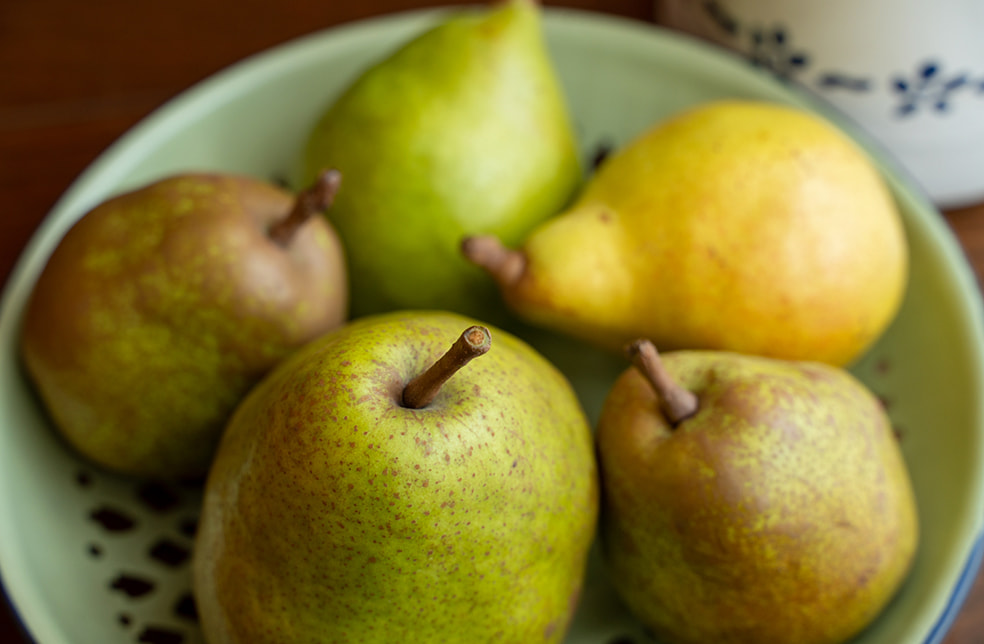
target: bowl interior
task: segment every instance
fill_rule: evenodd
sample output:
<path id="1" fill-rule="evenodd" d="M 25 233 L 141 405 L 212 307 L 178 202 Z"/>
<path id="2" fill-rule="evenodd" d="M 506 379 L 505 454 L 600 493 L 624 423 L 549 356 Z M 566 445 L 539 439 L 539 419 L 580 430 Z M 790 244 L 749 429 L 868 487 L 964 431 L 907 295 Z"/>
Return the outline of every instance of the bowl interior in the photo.
<path id="1" fill-rule="evenodd" d="M 20 316 L 33 282 L 64 231 L 89 208 L 112 194 L 177 171 L 213 169 L 248 173 L 267 178 L 289 178 L 306 133 L 332 97 L 367 64 L 438 19 L 440 12 L 425 11 L 382 18 L 314 34 L 245 61 L 186 92 L 125 135 L 72 185 L 28 245 L 4 292 L 0 316 L 0 564 L 4 587 L 31 635 L 42 644 L 93 642 L 201 643 L 191 595 L 188 562 L 199 501 L 199 489 L 128 480 L 97 471 L 66 449 L 51 429 L 20 369 L 16 353 Z M 911 280 L 901 313 L 886 334 L 853 369 L 884 401 L 900 434 L 920 505 L 922 541 L 912 574 L 883 615 L 855 641 L 866 644 L 900 644 L 939 641 L 962 595 L 955 591 L 965 571 L 973 572 L 982 510 L 981 373 L 984 326 L 976 284 L 959 247 L 939 215 L 878 149 L 862 140 L 877 159 L 904 214 L 912 255 Z M 643 24 L 568 10 L 547 9 L 545 23 L 548 40 L 572 106 L 586 162 L 600 146 L 618 145 L 659 119 L 691 104 L 720 97 L 750 97 L 788 103 L 820 111 L 862 139 L 853 126 L 821 105 L 718 49 Z M 587 644 L 648 640 L 615 598 L 595 557 L 583 602 L 567 642 Z M 573 356 L 563 341 L 533 340 L 569 374 L 593 419 L 615 373 L 622 368 L 590 353 Z"/>

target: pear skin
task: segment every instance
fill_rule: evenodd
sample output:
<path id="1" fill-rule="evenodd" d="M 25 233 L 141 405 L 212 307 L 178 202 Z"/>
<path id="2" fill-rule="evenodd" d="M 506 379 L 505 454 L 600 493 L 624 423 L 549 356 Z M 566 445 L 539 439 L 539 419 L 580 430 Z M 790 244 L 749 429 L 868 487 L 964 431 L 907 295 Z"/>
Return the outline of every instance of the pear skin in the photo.
<path id="1" fill-rule="evenodd" d="M 510 319 L 488 278 L 462 258 L 457 248 L 463 235 L 489 233 L 516 244 L 537 224 L 560 211 L 569 202 L 582 179 L 579 153 L 566 101 L 543 38 L 538 4 L 529 0 L 506 0 L 487 7 L 453 13 L 367 70 L 333 102 L 309 135 L 302 163 L 305 180 L 322 167 L 336 167 L 345 175 L 346 187 L 334 205 L 331 217 L 349 256 L 353 317 L 396 309 L 425 308 L 457 311 L 495 323 Z"/>
<path id="2" fill-rule="evenodd" d="M 231 419 L 207 482 L 193 563 L 196 604 L 207 641 L 218 644 L 282 644 L 286 642 L 391 643 L 562 642 L 577 603 L 590 547 L 596 533 L 598 486 L 591 430 L 573 391 L 563 375 L 524 342 L 491 327 L 491 346 L 448 378 L 426 376 L 474 330 L 475 320 L 447 313 L 410 311 L 363 317 L 297 351 L 251 392 Z"/>
<path id="3" fill-rule="evenodd" d="M 671 422 L 674 410 L 682 407 L 665 399 L 637 367 L 626 370 L 611 390 L 598 425 L 597 441 L 603 493 L 600 535 L 612 582 L 630 609 L 662 641 L 678 644 L 841 644 L 857 634 L 879 614 L 905 580 L 918 544 L 918 522 L 913 490 L 897 439 L 879 401 L 845 370 L 819 363 L 797 363 L 723 352 L 685 351 L 662 354 L 665 375 L 697 400 L 694 408 L 684 401 L 678 422 Z"/>
<path id="4" fill-rule="evenodd" d="M 465 254 L 494 275 L 509 306 L 529 322 L 616 349 L 637 337 L 649 337 L 663 349 L 713 349 L 845 365 L 862 354 L 894 318 L 904 293 L 908 275 L 908 251 L 902 221 L 889 191 L 871 161 L 853 141 L 819 117 L 795 108 L 752 101 L 730 100 L 705 103 L 660 122 L 606 159 L 570 209 L 536 228 L 510 261 L 511 272 L 502 270 L 502 257 L 512 246 L 484 236 L 465 240 Z"/>
<path id="5" fill-rule="evenodd" d="M 24 365 L 58 432 L 87 459 L 111 470 L 135 476 L 174 479 L 197 478 L 205 474 L 225 422 L 246 391 L 276 363 L 301 344 L 344 322 L 348 313 L 344 255 L 339 240 L 320 213 L 314 217 L 291 193 L 252 177 L 209 173 L 176 175 L 111 198 L 84 215 L 63 237 L 35 284 L 26 310 L 20 340 Z M 317 197 L 307 191 L 301 200 Z"/>

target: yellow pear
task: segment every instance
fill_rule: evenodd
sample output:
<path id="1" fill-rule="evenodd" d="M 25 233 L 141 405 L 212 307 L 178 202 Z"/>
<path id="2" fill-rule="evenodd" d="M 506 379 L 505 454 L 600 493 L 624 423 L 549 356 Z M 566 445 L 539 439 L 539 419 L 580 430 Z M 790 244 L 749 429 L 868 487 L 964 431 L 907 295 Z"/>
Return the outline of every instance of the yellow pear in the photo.
<path id="1" fill-rule="evenodd" d="M 908 253 L 902 221 L 884 181 L 866 153 L 844 133 L 820 117 L 799 108 L 749 100 L 719 100 L 697 106 L 656 124 L 604 161 L 571 208 L 537 227 L 518 250 L 509 249 L 491 236 L 465 238 L 463 254 L 494 276 L 508 305 L 527 321 L 617 349 L 635 337 L 648 337 L 667 350 L 689 348 L 715 349 L 842 365 L 862 354 L 894 318 L 906 286 Z"/>

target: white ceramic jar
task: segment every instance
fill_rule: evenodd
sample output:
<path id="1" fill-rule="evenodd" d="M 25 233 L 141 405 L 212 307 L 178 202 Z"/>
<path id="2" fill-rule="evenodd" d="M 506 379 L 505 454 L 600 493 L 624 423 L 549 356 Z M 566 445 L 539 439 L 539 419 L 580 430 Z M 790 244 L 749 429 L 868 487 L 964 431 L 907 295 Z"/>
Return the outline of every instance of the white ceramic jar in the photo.
<path id="1" fill-rule="evenodd" d="M 848 115 L 882 145 L 942 209 L 984 202 L 984 0 L 712 0 L 657 0 L 655 17 L 660 24 L 714 41 L 737 52 L 783 78 L 802 85 Z"/>

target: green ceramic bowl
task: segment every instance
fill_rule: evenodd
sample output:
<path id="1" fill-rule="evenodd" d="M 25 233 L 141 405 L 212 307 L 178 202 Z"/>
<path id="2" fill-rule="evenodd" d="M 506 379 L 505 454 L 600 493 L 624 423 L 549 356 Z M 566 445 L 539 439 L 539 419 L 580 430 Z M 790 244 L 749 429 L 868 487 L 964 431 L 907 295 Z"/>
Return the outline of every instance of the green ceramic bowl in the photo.
<path id="1" fill-rule="evenodd" d="M 307 132 L 328 101 L 365 65 L 437 19 L 438 12 L 428 11 L 379 19 L 311 35 L 245 61 L 188 91 L 129 132 L 72 185 L 31 241 L 7 285 L 0 310 L 0 573 L 9 598 L 31 637 L 43 644 L 158 642 L 190 644 L 201 642 L 190 594 L 188 560 L 199 502 L 199 489 L 135 482 L 98 472 L 65 448 L 51 429 L 21 371 L 16 350 L 21 313 L 36 277 L 63 233 L 83 212 L 108 196 L 176 171 L 207 169 L 244 172 L 270 178 L 289 175 Z M 941 641 L 978 567 L 984 500 L 984 449 L 982 445 L 982 355 L 984 323 L 977 286 L 959 247 L 940 216 L 879 151 L 867 145 L 880 164 L 904 214 L 912 255 L 911 283 L 899 318 L 854 370 L 886 403 L 900 434 L 921 508 L 922 543 L 910 578 L 880 618 L 855 641 L 860 644 L 918 644 Z M 618 145 L 662 117 L 694 103 L 720 97 L 759 98 L 827 110 L 736 58 L 688 39 L 635 22 L 554 9 L 546 11 L 546 31 L 574 111 L 587 160 L 600 145 Z M 649 641 L 613 595 L 595 559 L 587 591 L 567 642 L 582 644 Z M 573 378 L 592 417 L 610 383 L 610 373 L 557 356 Z"/>

